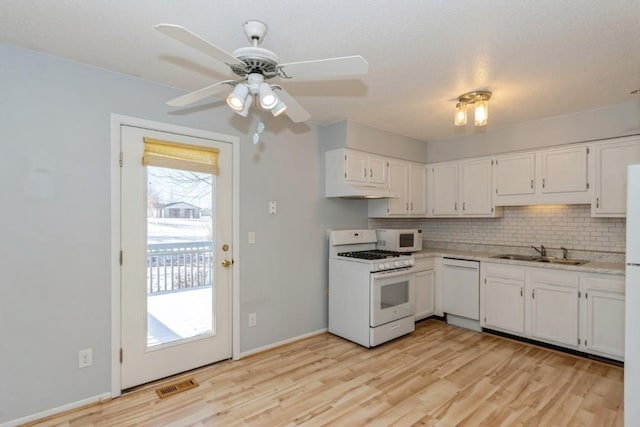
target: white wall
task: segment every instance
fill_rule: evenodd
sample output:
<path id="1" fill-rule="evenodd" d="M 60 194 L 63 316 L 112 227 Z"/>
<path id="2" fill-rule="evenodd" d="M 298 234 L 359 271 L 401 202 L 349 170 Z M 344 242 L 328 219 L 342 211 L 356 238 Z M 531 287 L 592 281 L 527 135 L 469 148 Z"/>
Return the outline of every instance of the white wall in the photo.
<path id="1" fill-rule="evenodd" d="M 435 141 L 429 141 L 427 145 L 427 157 L 429 163 L 529 149 L 579 142 L 589 141 L 636 134 L 640 134 L 640 99 L 626 103 L 523 123 L 518 125 L 497 129 L 482 129 L 471 135 Z"/>
<path id="2" fill-rule="evenodd" d="M 110 115 L 114 113 L 240 136 L 240 235 L 256 232 L 256 245 L 248 245 L 243 237 L 240 242 L 241 351 L 247 351 L 327 327 L 326 289 L 327 285 L 326 228 L 366 227 L 366 202 L 323 198 L 323 151 L 316 126 L 294 125 L 286 118 L 253 112 L 245 119 L 230 112 L 221 100 L 174 112 L 164 105 L 165 101 L 183 93 L 151 82 L 0 44 L 0 80 L 3 86 L 0 98 L 0 179 L 3 199 L 0 227 L 0 417 L 0 423 L 110 392 L 110 190 Z M 84 348 L 93 348 L 93 367 L 79 370 L 77 352 Z M 260 144 L 252 145 L 251 136 L 261 118 L 267 125 Z M 249 312 L 257 312 L 258 327 L 248 328 L 245 321 Z M 268 200 L 278 201 L 278 215 L 267 215 Z"/>
<path id="3" fill-rule="evenodd" d="M 351 121 L 344 121 L 329 125 L 320 127 L 320 134 L 324 147 L 328 150 L 339 148 L 348 148 L 391 157 L 426 163 L 427 159 L 427 146 L 426 142 L 395 134 Z"/>

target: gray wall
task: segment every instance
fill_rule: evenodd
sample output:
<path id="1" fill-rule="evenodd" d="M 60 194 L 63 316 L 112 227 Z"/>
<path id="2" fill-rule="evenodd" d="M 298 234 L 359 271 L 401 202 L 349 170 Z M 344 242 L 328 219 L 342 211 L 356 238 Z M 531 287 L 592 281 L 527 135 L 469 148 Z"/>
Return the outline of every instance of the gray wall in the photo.
<path id="1" fill-rule="evenodd" d="M 484 131 L 480 131 L 472 135 L 427 142 L 427 157 L 429 163 L 529 149 L 637 134 L 640 133 L 640 99 L 626 103 L 523 123 L 519 125 Z"/>
<path id="2" fill-rule="evenodd" d="M 324 199 L 323 194 L 323 147 L 319 142 L 316 126 L 293 125 L 288 119 L 252 112 L 247 120 L 231 113 L 222 100 L 174 113 L 163 102 L 183 93 L 151 82 L 0 44 L 0 124 L 2 201 L 0 267 L 0 423 L 71 403 L 110 391 L 110 157 L 110 114 L 114 113 L 240 136 L 240 197 L 241 351 L 246 351 L 327 327 L 326 228 L 367 227 L 365 201 Z M 93 367 L 78 370 L 77 351 L 84 348 L 94 348 Z M 261 118 L 267 125 L 260 144 L 252 145 L 251 136 Z M 250 312 L 257 312 L 258 327 L 248 329 L 245 319 Z M 267 215 L 268 200 L 278 201 L 278 215 Z M 256 232 L 256 244 L 249 246 L 246 242 L 247 231 Z"/>

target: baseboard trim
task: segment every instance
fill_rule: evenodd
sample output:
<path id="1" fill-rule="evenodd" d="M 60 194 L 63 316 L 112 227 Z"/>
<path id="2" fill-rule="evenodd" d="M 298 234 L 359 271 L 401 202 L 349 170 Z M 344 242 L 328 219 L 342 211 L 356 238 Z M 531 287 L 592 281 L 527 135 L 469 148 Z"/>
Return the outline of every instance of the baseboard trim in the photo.
<path id="1" fill-rule="evenodd" d="M 106 393 L 94 396 L 78 401 L 67 404 L 54 408 L 30 415 L 24 417 L 1 423 L 0 422 L 0 427 L 12 427 L 36 421 L 41 421 L 49 417 L 90 405 L 102 402 L 112 398 L 111 393 Z"/>
<path id="2" fill-rule="evenodd" d="M 316 331 L 301 335 L 281 341 L 261 347 L 244 352 L 240 352 L 240 358 L 246 357 L 260 353 L 295 342 L 318 335 L 325 333 L 329 330 L 325 328 Z"/>

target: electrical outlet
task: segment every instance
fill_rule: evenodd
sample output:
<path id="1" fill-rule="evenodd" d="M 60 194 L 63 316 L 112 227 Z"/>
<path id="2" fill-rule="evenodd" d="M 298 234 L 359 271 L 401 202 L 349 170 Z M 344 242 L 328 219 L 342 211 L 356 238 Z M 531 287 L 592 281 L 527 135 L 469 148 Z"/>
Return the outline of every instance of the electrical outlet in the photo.
<path id="1" fill-rule="evenodd" d="M 277 212 L 277 202 L 275 201 L 269 201 L 269 214 L 276 214 Z"/>
<path id="2" fill-rule="evenodd" d="M 92 349 L 88 348 L 90 349 L 87 349 L 79 350 L 78 355 L 78 364 L 79 368 L 85 368 L 91 366 L 92 366 Z"/>
<path id="3" fill-rule="evenodd" d="M 248 233 L 248 244 L 255 244 L 255 232 L 251 231 L 249 232 Z"/>
<path id="4" fill-rule="evenodd" d="M 257 317 L 256 313 L 250 313 L 249 316 L 249 327 L 255 327 L 257 323 Z"/>

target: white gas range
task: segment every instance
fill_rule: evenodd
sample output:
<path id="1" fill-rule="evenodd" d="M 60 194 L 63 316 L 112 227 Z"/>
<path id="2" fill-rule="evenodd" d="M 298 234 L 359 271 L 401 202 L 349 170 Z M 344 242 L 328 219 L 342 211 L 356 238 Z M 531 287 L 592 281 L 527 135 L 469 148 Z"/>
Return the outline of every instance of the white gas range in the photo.
<path id="1" fill-rule="evenodd" d="M 376 250 L 376 230 L 335 230 L 330 233 L 329 254 L 329 332 L 350 340 L 366 347 L 372 347 L 414 331 L 414 303 L 413 299 L 414 277 L 414 258 L 412 254 L 387 251 Z"/>

